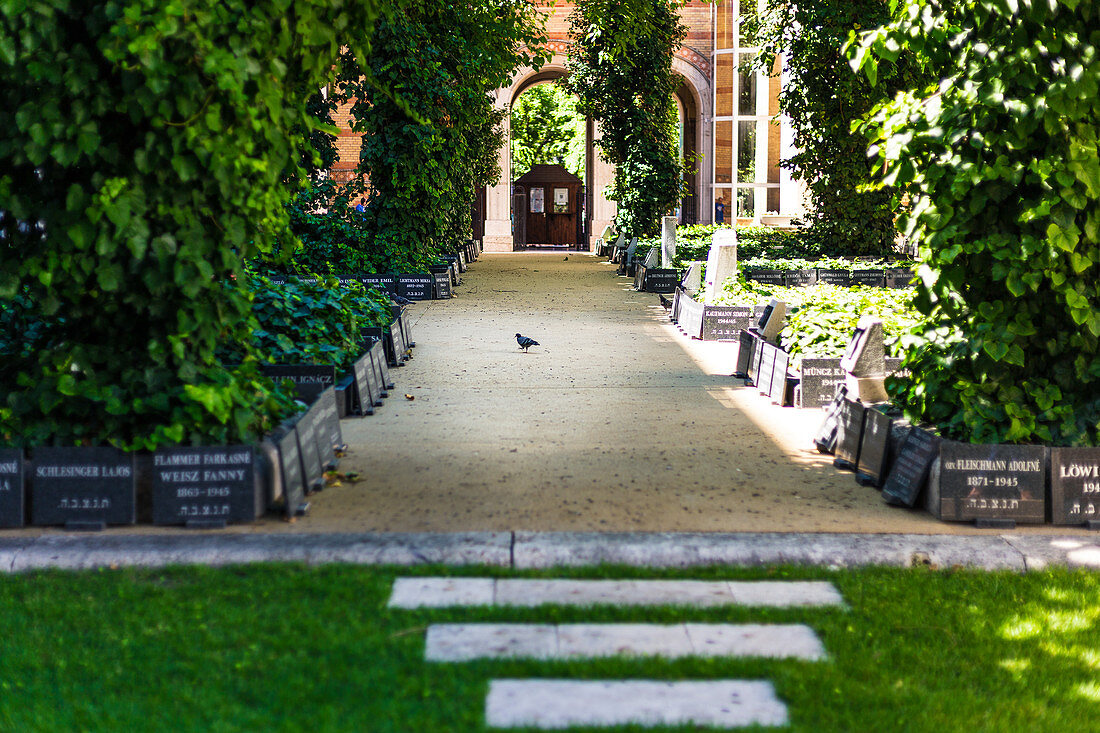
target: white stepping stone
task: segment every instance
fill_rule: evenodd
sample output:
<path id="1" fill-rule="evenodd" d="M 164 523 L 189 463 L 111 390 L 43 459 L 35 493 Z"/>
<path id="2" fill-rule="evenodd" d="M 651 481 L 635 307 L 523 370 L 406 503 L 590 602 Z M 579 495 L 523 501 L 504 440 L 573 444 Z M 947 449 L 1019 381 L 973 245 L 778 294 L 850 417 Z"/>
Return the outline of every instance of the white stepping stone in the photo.
<path id="1" fill-rule="evenodd" d="M 404 577 L 396 580 L 388 603 L 389 607 L 410 609 L 419 608 L 460 606 L 487 606 L 493 604 L 494 594 L 494 578 L 456 578 L 436 577 L 412 578 Z"/>
<path id="2" fill-rule="evenodd" d="M 664 658 L 729 656 L 734 657 L 791 658 L 815 661 L 826 658 L 825 649 L 811 628 L 804 625 L 681 624 L 669 625 L 645 624 L 575 624 L 551 625 L 474 623 L 470 624 L 436 624 L 428 627 L 425 655 L 429 661 L 458 662 L 489 658 L 582 659 L 622 656 L 658 656 Z"/>
<path id="3" fill-rule="evenodd" d="M 824 660 L 827 656 L 824 646 L 813 630 L 805 625 L 772 625 L 748 624 L 732 625 L 687 623 L 685 627 L 695 656 L 714 657 L 734 657 L 793 658 L 814 661 Z"/>
<path id="4" fill-rule="evenodd" d="M 735 603 L 726 582 L 642 580 L 545 580 L 499 579 L 496 586 L 496 604 L 503 606 L 534 606 L 554 604 L 574 606 L 599 605 L 639 606 L 648 605 L 681 605 L 699 607 L 729 605 Z"/>
<path id="5" fill-rule="evenodd" d="M 755 607 L 812 607 L 845 606 L 844 598 L 831 582 L 825 581 L 728 581 L 734 604 Z"/>
<path id="6" fill-rule="evenodd" d="M 621 656 L 656 656 L 671 658 L 692 656 L 693 651 L 690 639 L 683 625 L 621 624 L 567 624 L 558 626 L 558 659 L 579 659 Z"/>
<path id="7" fill-rule="evenodd" d="M 428 661 L 449 662 L 460 662 L 483 658 L 519 658 L 552 659 L 557 655 L 557 629 L 552 625 L 514 624 L 436 624 L 429 627 L 426 637 L 425 657 Z"/>
<path id="8" fill-rule="evenodd" d="M 787 710 L 769 682 L 728 680 L 673 682 L 645 681 L 583 681 L 538 679 L 534 680 L 491 680 L 486 700 L 486 722 L 492 728 L 533 727 L 541 729 L 560 729 L 575 726 L 607 726 L 635 724 L 649 726 L 692 725 L 729 728 L 751 726 L 784 726 L 788 724 Z"/>
<path id="9" fill-rule="evenodd" d="M 398 608 L 500 605 L 530 607 L 551 604 L 575 606 L 602 605 L 633 606 L 662 605 L 679 605 L 697 607 L 736 605 L 759 607 L 808 607 L 844 605 L 843 598 L 833 585 L 826 581 L 760 581 L 570 580 L 463 578 L 397 578 L 388 606 Z"/>

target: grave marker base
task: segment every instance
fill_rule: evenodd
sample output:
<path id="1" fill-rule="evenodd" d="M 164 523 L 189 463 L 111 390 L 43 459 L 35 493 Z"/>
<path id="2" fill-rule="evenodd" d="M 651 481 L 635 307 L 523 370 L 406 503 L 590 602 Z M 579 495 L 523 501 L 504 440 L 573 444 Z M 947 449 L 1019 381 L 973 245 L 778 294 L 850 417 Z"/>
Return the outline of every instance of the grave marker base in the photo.
<path id="1" fill-rule="evenodd" d="M 1085 524 L 1085 529 L 1092 531 L 1100 531 L 1100 520 L 1088 520 Z"/>
<path id="2" fill-rule="evenodd" d="M 206 520 L 187 520 L 184 524 L 185 529 L 224 529 L 228 526 L 226 520 L 222 519 L 208 519 Z"/>
<path id="3" fill-rule="evenodd" d="M 973 521 L 976 528 L 991 529 L 1015 529 L 1017 524 L 1015 520 L 1011 519 L 995 518 L 978 518 Z"/>
<path id="4" fill-rule="evenodd" d="M 103 531 L 106 527 L 105 521 L 95 521 L 73 520 L 65 523 L 64 528 L 68 531 Z"/>

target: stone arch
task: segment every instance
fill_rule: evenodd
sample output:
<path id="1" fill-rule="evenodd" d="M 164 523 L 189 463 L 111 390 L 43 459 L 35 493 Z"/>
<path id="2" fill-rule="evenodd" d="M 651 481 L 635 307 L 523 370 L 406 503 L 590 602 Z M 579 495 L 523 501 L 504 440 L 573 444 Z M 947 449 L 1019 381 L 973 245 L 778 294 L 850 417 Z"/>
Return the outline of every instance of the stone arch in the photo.
<path id="1" fill-rule="evenodd" d="M 539 70 L 524 66 L 514 77 L 511 84 L 495 91 L 494 105 L 506 113 L 504 124 L 505 142 L 500 151 L 498 160 L 502 175 L 496 185 L 487 188 L 483 245 L 486 251 L 512 251 L 514 247 L 511 218 L 512 195 L 509 174 L 511 167 L 510 148 L 511 132 L 510 107 L 520 93 L 531 86 L 568 75 L 566 60 L 572 43 L 564 40 L 553 40 L 547 45 L 554 55 Z M 688 181 L 696 193 L 693 201 L 695 221 L 703 222 L 711 204 L 711 122 L 713 97 L 707 59 L 693 49 L 683 46 L 673 58 L 673 70 L 682 80 L 677 92 L 677 101 L 685 113 L 685 137 L 690 133 L 690 140 L 685 140 L 685 149 L 691 149 L 698 154 L 697 172 Z M 613 221 L 616 209 L 614 202 L 606 199 L 602 192 L 613 179 L 614 169 L 593 152 L 592 143 L 598 124 L 589 119 L 587 129 L 586 187 L 587 191 L 589 244 L 593 245 L 605 227 Z M 683 220 L 690 221 L 691 217 L 682 214 Z"/>

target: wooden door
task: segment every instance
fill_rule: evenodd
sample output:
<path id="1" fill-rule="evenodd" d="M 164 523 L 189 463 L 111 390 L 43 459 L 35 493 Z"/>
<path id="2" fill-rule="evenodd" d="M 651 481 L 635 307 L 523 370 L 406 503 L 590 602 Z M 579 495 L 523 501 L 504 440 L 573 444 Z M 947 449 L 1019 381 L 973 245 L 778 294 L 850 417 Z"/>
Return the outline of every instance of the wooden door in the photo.
<path id="1" fill-rule="evenodd" d="M 530 186 L 528 194 L 526 243 L 531 245 L 546 244 L 550 242 L 546 209 L 546 189 L 542 186 Z"/>

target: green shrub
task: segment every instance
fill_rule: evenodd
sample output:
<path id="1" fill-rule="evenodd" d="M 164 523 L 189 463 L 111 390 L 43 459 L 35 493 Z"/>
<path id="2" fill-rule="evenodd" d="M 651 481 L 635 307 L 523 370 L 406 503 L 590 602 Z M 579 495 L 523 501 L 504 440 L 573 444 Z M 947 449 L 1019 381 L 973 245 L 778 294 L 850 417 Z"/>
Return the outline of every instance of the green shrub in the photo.
<path id="1" fill-rule="evenodd" d="M 890 183 L 910 195 L 913 211 L 901 221 L 924 261 L 915 305 L 928 318 L 906 360 L 913 377 L 893 392 L 912 419 L 934 421 L 949 437 L 976 442 L 1100 445 L 1100 104 L 1100 4 L 1094 2 L 1018 3 L 1005 0 L 968 0 L 945 7 L 937 0 L 913 0 L 903 5 L 900 22 L 868 33 L 852 51 L 852 64 L 874 78 L 878 68 L 906 57 L 919 59 L 944 80 L 935 87 L 914 90 L 880 109 L 868 131 Z"/>
<path id="2" fill-rule="evenodd" d="M 787 304 L 787 319 L 780 334 L 780 345 L 793 356 L 842 357 L 860 316 L 867 315 L 883 319 L 885 341 L 888 354 L 902 357 L 905 344 L 909 343 L 905 338 L 920 318 L 912 303 L 914 295 L 912 289 L 892 289 L 861 286 L 841 287 L 821 282 L 809 287 L 793 287 L 775 286 L 739 278 L 730 278 L 724 284 L 716 305 L 765 305 L 774 298 Z"/>
<path id="3" fill-rule="evenodd" d="M 8 355 L 0 364 L 0 443 L 21 445 L 93 443 L 148 450 L 167 443 L 251 442 L 274 426 L 288 406 L 249 358 L 231 374 L 215 356 L 221 344 L 249 341 L 253 323 L 249 298 L 241 283 L 244 262 L 271 248 L 287 224 L 285 206 L 300 175 L 307 142 L 294 132 L 314 127 L 306 99 L 330 80 L 342 45 L 362 53 L 377 10 L 376 0 L 226 0 L 217 4 L 124 0 L 79 4 L 66 0 L 0 3 L 0 299 L 10 303 L 24 296 L 18 317 L 39 325 L 43 347 Z"/>
<path id="4" fill-rule="evenodd" d="M 356 283 L 342 285 L 334 278 L 296 278 L 275 286 L 266 277 L 253 275 L 249 279 L 253 309 L 258 324 L 250 345 L 259 359 L 274 364 L 304 363 L 335 364 L 340 371 L 348 371 L 363 352 L 363 329 L 375 326 L 388 326 L 392 321 L 391 300 L 384 294 Z M 227 344 L 218 354 L 225 363 L 236 363 L 245 358 L 247 349 L 240 345 Z"/>

